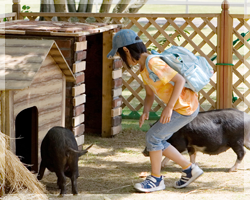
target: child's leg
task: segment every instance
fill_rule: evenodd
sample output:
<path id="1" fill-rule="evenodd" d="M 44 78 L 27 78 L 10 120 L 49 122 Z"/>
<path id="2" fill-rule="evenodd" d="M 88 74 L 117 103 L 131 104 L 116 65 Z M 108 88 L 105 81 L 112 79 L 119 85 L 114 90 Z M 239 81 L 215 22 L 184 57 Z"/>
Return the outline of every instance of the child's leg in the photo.
<path id="1" fill-rule="evenodd" d="M 161 166 L 162 154 L 162 150 L 157 150 L 159 151 L 151 151 L 149 152 L 151 164 L 151 175 L 158 177 L 162 176 L 161 175 Z"/>
<path id="2" fill-rule="evenodd" d="M 162 154 L 168 158 L 172 160 L 176 163 L 180 165 L 184 170 L 191 166 L 191 162 L 186 159 L 176 148 L 171 145 L 169 145 L 162 153 L 162 150 L 155 151 L 151 151 L 149 152 L 151 164 L 151 175 L 158 177 L 160 177 L 161 173 L 161 166 Z"/>
<path id="3" fill-rule="evenodd" d="M 162 153 L 163 155 L 172 160 L 176 163 L 178 164 L 183 168 L 181 169 L 186 169 L 191 166 L 191 162 L 186 159 L 176 148 L 171 145 L 169 145 Z"/>

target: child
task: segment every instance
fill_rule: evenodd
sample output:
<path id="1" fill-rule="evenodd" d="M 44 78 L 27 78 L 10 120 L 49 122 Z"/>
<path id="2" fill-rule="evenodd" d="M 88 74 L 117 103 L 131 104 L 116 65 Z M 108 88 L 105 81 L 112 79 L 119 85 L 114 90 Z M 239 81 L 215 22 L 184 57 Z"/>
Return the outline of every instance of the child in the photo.
<path id="1" fill-rule="evenodd" d="M 170 144 L 166 142 L 175 132 L 184 126 L 195 118 L 199 111 L 199 106 L 198 97 L 196 93 L 189 89 L 184 87 L 185 79 L 158 57 L 151 58 L 148 62 L 148 67 L 158 76 L 160 80 L 154 82 L 149 76 L 148 70 L 145 65 L 149 55 L 144 44 L 134 31 L 128 29 L 124 29 L 116 33 L 113 39 L 113 47 L 107 57 L 112 58 L 118 51 L 118 54 L 126 65 L 130 68 L 135 65 L 139 65 L 141 76 L 145 85 L 146 95 L 144 102 L 144 109 L 139 121 L 139 125 L 141 128 L 145 120 L 149 118 L 149 112 L 152 106 L 154 99 L 154 95 L 157 95 L 166 105 L 161 114 L 160 120 L 146 133 L 146 140 L 147 150 L 149 151 L 151 166 L 151 175 L 146 178 L 146 180 L 141 183 L 136 183 L 134 186 L 136 190 L 143 192 L 151 192 L 165 189 L 164 179 L 161 175 L 161 165 L 162 155 L 163 155 L 180 165 L 183 169 L 181 179 L 174 184 L 174 188 L 183 188 L 187 186 L 201 175 L 204 173 L 197 165 L 191 163 Z M 170 81 L 175 84 L 172 85 Z"/>

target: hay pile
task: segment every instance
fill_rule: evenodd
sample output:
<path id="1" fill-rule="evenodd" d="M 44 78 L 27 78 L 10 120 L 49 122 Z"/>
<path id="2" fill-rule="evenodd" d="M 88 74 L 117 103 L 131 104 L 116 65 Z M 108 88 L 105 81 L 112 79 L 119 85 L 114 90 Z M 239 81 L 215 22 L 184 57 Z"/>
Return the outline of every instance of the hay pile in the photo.
<path id="1" fill-rule="evenodd" d="M 1 188 L 5 190 L 7 194 L 3 199 L 9 199 L 8 196 L 16 196 L 20 195 L 20 199 L 24 195 L 26 199 L 48 199 L 45 193 L 45 189 L 43 185 L 36 179 L 35 175 L 30 172 L 20 161 L 18 157 L 9 150 L 9 138 L 4 134 L 0 132 L 0 197 L 1 195 Z M 2 194 L 3 196 L 3 191 Z"/>

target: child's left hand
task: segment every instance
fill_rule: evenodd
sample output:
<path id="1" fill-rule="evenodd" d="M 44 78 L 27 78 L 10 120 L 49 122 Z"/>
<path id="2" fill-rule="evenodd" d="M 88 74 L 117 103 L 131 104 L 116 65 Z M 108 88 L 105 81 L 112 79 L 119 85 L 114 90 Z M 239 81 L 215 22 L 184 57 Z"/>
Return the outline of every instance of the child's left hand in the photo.
<path id="1" fill-rule="evenodd" d="M 173 109 L 167 106 L 166 106 L 162 112 L 160 119 L 160 123 L 164 124 L 170 122 L 172 114 Z"/>

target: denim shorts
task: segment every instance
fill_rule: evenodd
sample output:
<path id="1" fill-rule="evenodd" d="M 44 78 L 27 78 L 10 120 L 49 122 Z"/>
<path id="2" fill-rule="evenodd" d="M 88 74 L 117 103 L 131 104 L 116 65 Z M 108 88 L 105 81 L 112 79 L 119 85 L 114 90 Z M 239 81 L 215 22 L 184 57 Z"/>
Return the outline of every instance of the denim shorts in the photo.
<path id="1" fill-rule="evenodd" d="M 152 126 L 146 134 L 146 142 L 147 150 L 149 151 L 153 151 L 164 150 L 171 144 L 166 141 L 167 140 L 176 132 L 184 126 L 190 122 L 198 115 L 199 111 L 199 105 L 197 109 L 193 114 L 189 115 L 182 115 L 178 113 L 175 111 L 172 112 L 172 114 L 170 122 L 163 124 L 159 122 L 159 121 Z"/>

